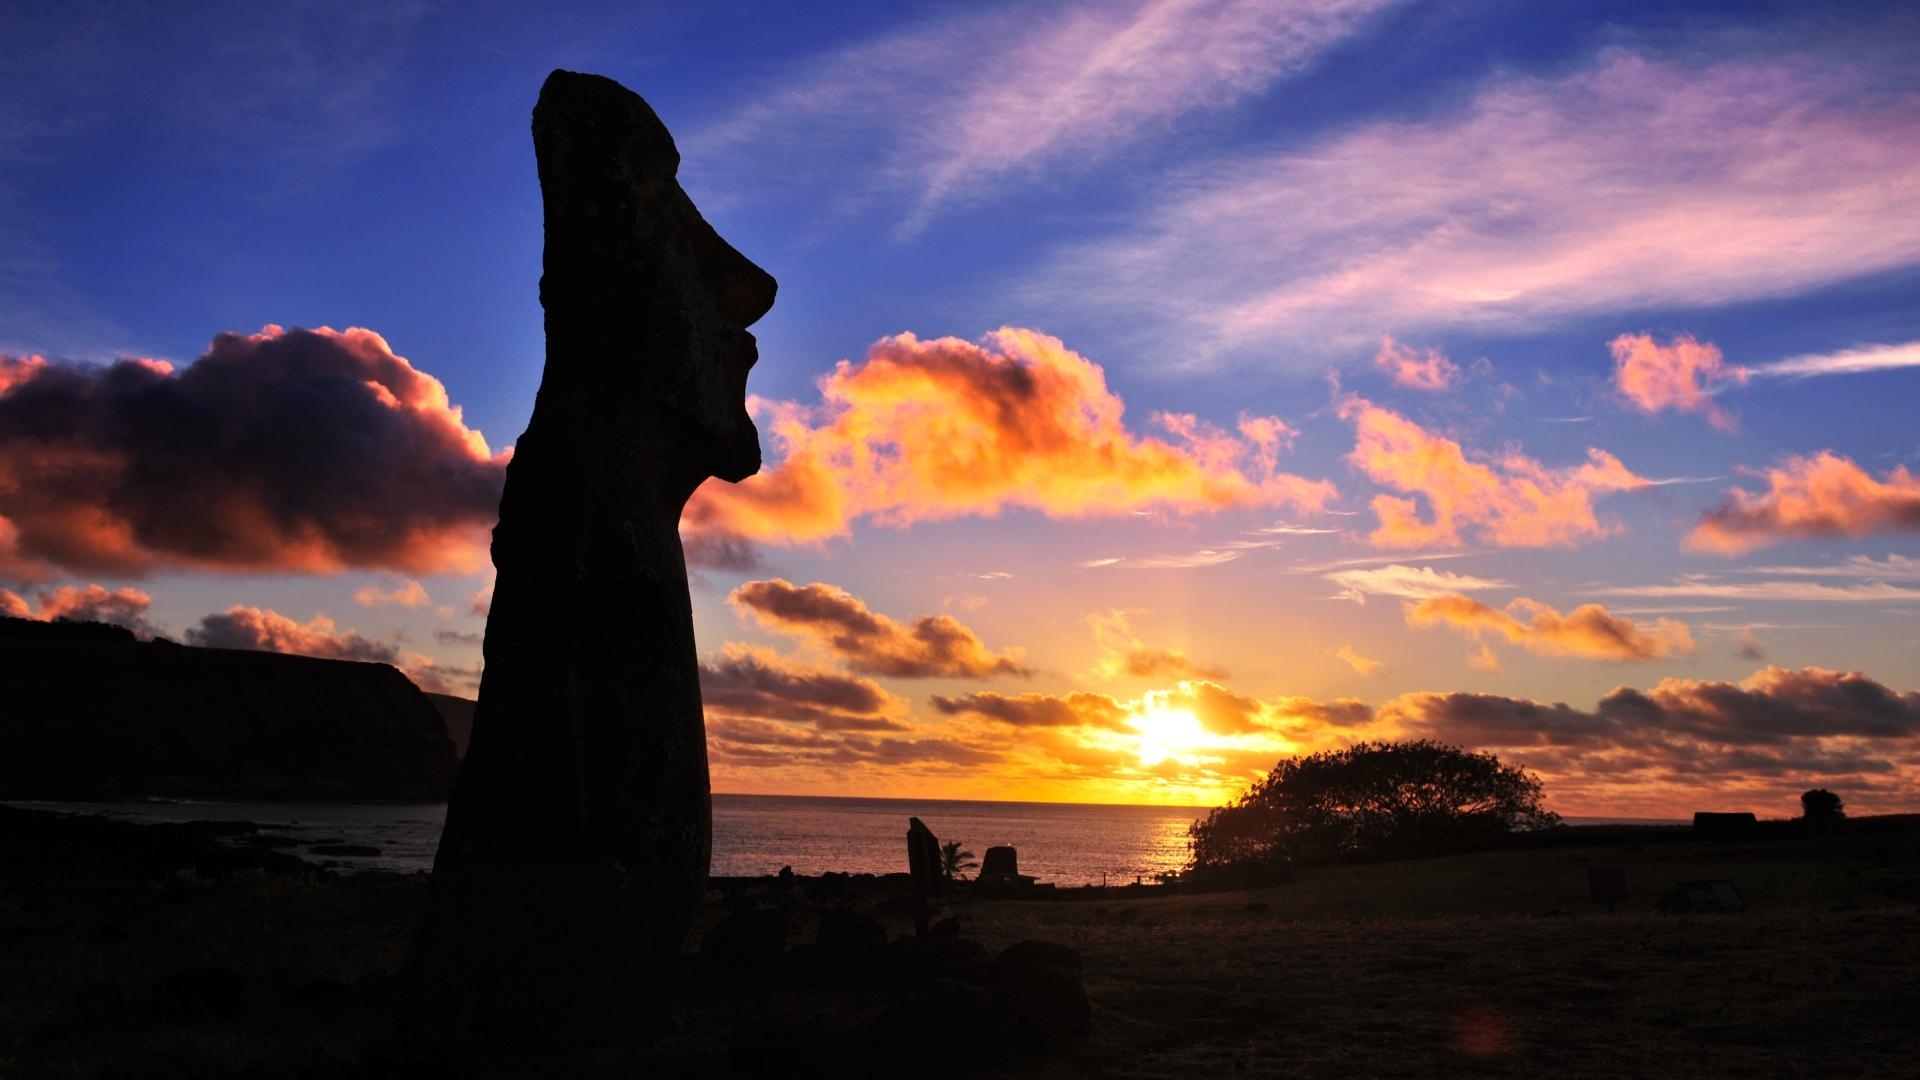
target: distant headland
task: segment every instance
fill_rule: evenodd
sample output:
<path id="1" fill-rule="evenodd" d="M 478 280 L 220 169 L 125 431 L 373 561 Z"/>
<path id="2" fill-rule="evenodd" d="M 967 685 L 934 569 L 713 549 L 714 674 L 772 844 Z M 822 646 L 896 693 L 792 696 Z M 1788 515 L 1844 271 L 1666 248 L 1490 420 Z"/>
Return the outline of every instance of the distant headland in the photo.
<path id="1" fill-rule="evenodd" d="M 392 666 L 139 640 L 128 629 L 102 624 L 0 618 L 0 668 L 8 671 L 8 706 L 0 716 L 0 797 L 81 800 L 155 796 L 275 799 L 444 800 L 457 765 L 455 744 L 435 702 Z"/>

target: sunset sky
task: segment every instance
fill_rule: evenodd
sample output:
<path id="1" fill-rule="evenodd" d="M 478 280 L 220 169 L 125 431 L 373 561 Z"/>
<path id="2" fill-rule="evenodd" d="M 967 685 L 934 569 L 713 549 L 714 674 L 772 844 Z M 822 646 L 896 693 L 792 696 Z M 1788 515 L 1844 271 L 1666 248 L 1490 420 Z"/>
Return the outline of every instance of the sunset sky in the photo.
<path id="1" fill-rule="evenodd" d="M 605 73 L 646 96 L 679 141 L 682 184 L 724 236 L 781 281 L 750 385 L 767 463 L 752 481 L 702 488 L 685 516 L 715 791 L 1204 804 L 1226 799 L 1285 755 L 1376 738 L 1435 737 L 1537 770 L 1562 814 L 1663 817 L 1709 808 L 1789 815 L 1801 790 L 1829 786 L 1857 812 L 1920 810 L 1920 18 L 1903 4 L 1400 3 L 1387 0 L 934 4 L 364 4 L 0 5 L 0 615 L 101 617 L 184 642 L 395 662 L 428 689 L 474 694 L 488 585 L 486 535 L 542 370 L 540 203 L 527 118 L 551 68 Z"/>

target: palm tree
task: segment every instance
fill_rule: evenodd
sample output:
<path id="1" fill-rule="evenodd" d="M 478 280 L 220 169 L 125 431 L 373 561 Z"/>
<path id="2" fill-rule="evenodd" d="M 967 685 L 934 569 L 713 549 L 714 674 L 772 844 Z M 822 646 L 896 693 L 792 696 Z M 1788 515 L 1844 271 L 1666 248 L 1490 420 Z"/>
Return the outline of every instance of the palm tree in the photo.
<path id="1" fill-rule="evenodd" d="M 958 879 L 965 871 L 977 868 L 979 864 L 975 859 L 975 853 L 962 849 L 962 842 L 955 840 L 941 844 L 942 867 L 944 875 L 950 879 Z"/>

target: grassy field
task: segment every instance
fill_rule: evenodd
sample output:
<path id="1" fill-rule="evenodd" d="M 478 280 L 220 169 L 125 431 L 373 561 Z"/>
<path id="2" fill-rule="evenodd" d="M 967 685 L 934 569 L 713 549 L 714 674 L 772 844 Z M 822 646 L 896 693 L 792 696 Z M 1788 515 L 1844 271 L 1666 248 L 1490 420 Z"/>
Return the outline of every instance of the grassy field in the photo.
<path id="1" fill-rule="evenodd" d="M 982 904 L 970 911 L 975 933 L 990 941 L 1045 936 L 1085 952 L 1098 1034 L 1072 1057 L 1032 1075 L 1193 1076 L 1913 1076 L 1920 1072 L 1920 886 L 1913 830 L 1770 846 L 1678 844 L 1540 848 L 1304 871 L 1296 885 L 1266 890 L 1108 903 Z M 1753 906 L 1746 914 L 1676 917 L 1653 913 L 1654 900 L 1678 880 L 1731 879 Z M 1613 915 L 1587 901 L 1588 866 L 1626 867 L 1633 897 Z"/>
<path id="2" fill-rule="evenodd" d="M 1915 1076 L 1920 1047 L 1920 820 L 1765 845 L 1572 840 L 1523 849 L 1302 871 L 1295 885 L 1256 891 L 1039 901 L 951 899 L 967 935 L 992 948 L 1035 937 L 1080 948 L 1095 1019 L 1090 1038 L 977 1071 L 992 1076 L 1880 1076 Z M 16 812 L 0 811 L 0 1077 L 260 1077 L 400 1075 L 376 1064 L 393 1005 L 392 982 L 424 884 L 418 877 L 333 878 L 269 853 L 219 853 L 195 835 L 65 823 L 32 827 Z M 669 1026 L 682 1045 L 522 1061 L 442 1060 L 441 1075 L 758 1075 L 770 1067 L 740 1049 L 781 1023 L 805 1023 L 816 1040 L 844 1038 L 885 1003 L 880 996 L 724 985 L 688 995 Z M 1745 914 L 1679 917 L 1654 914 L 1655 898 L 1677 880 L 1731 879 L 1753 906 Z M 1632 900 L 1612 915 L 1587 901 L 1588 866 L 1625 867 Z M 966 1062 L 978 1034 L 956 1027 L 937 1059 Z M 907 928 L 897 899 L 875 908 L 895 933 Z M 792 941 L 810 940 L 815 915 L 797 910 Z"/>

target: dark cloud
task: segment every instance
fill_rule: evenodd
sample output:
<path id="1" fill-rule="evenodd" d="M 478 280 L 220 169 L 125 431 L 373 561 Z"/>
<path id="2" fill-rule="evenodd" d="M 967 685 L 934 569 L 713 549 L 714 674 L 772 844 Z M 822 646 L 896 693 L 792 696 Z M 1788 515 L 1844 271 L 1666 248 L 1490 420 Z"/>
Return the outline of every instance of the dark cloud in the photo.
<path id="1" fill-rule="evenodd" d="M 700 664 L 701 696 L 708 718 L 771 720 L 812 725 L 821 731 L 881 731 L 905 729 L 897 718 L 905 712 L 903 703 L 872 680 L 835 671 L 809 667 L 764 650 L 729 643 L 718 658 Z"/>
<path id="2" fill-rule="evenodd" d="M 187 643 L 202 647 L 276 652 L 352 661 L 400 664 L 399 650 L 389 643 L 367 639 L 355 630 L 341 631 L 331 619 L 321 614 L 303 624 L 274 610 L 235 605 L 225 612 L 203 616 L 197 625 L 185 630 Z"/>
<path id="3" fill-rule="evenodd" d="M 744 583 L 729 596 L 729 601 L 768 628 L 814 642 L 841 656 L 853 670 L 873 675 L 903 678 L 958 677 L 982 678 L 1005 674 L 1029 676 L 1018 649 L 991 652 L 971 629 L 948 615 L 925 615 L 906 626 L 867 608 L 864 603 L 842 590 L 822 582 L 799 586 L 778 578 Z"/>
<path id="4" fill-rule="evenodd" d="M 285 330 L 270 326 L 256 335 L 221 334 L 199 360 L 179 371 L 161 360 L 122 360 L 103 368 L 79 368 L 30 358 L 0 362 L 0 569 L 21 577 L 35 567 L 139 573 L 162 568 L 318 572 L 361 566 L 417 573 L 478 569 L 485 561 L 487 530 L 495 520 L 508 452 L 494 453 L 464 419 L 439 380 L 416 369 L 371 330 Z"/>
<path id="5" fill-rule="evenodd" d="M 1688 791 L 1731 793 L 1785 804 L 1804 787 L 1841 783 L 1869 804 L 1878 799 L 1910 806 L 1914 780 L 1920 779 L 1920 692 L 1897 692 L 1863 674 L 1808 668 L 1795 670 L 1767 667 L 1739 683 L 1669 678 L 1646 690 L 1621 686 L 1609 693 L 1591 710 L 1483 694 L 1408 694 L 1382 705 L 1378 716 L 1401 731 L 1504 752 L 1545 775 L 1555 796 L 1621 806 L 1638 799 L 1668 802 Z"/>
<path id="6" fill-rule="evenodd" d="M 1000 750 L 974 743 L 942 738 L 892 738 L 840 732 L 826 733 L 812 729 L 753 719 L 710 719 L 708 726 L 710 755 L 717 764 L 767 768 L 798 766 L 927 766 L 970 767 L 994 764 L 1006 758 Z"/>
<path id="7" fill-rule="evenodd" d="M 938 712 L 948 715 L 975 715 L 1016 727 L 1058 728 L 1083 726 L 1120 729 L 1126 712 L 1122 705 L 1106 695 L 1089 692 L 1076 692 L 1065 695 L 1030 693 L 1010 696 L 988 691 L 979 691 L 955 697 L 933 696 L 930 700 Z"/>

